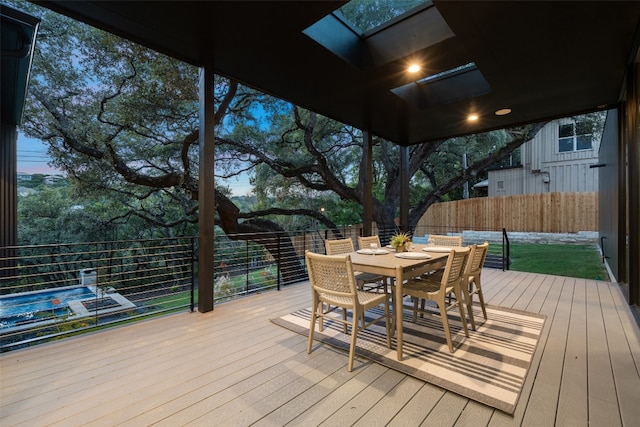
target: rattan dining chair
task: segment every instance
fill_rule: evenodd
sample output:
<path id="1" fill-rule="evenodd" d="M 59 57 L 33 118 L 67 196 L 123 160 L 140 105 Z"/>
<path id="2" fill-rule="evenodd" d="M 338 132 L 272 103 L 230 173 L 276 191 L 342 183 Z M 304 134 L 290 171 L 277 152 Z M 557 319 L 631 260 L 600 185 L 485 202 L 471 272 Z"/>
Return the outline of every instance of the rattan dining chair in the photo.
<path id="1" fill-rule="evenodd" d="M 360 272 L 355 272 L 355 278 L 359 289 L 384 289 L 386 293 L 386 284 L 382 275 Z M 355 251 L 352 239 L 348 238 L 343 239 L 335 239 L 333 240 L 329 239 L 325 240 L 325 251 L 327 255 L 336 255 L 349 253 Z"/>
<path id="2" fill-rule="evenodd" d="M 312 292 L 312 309 L 308 341 L 307 353 L 311 353 L 316 323 L 319 319 L 322 328 L 322 321 L 328 313 L 323 308 L 324 304 L 343 308 L 343 318 L 332 316 L 331 320 L 336 321 L 343 324 L 345 334 L 349 325 L 351 329 L 350 347 L 347 370 L 352 372 L 356 345 L 357 333 L 384 318 L 385 323 L 387 347 L 391 348 L 389 304 L 389 294 L 358 290 L 355 280 L 350 255 L 328 255 L 318 254 L 306 251 L 305 255 Z M 378 306 L 383 306 L 383 314 L 361 324 L 357 319 L 365 319 L 365 311 Z M 349 320 L 347 314 L 347 310 L 351 310 L 351 319 Z"/>
<path id="3" fill-rule="evenodd" d="M 442 321 L 448 347 L 450 352 L 454 352 L 447 312 L 453 308 L 458 307 L 459 313 L 465 336 L 469 337 L 464 309 L 462 304 L 461 287 L 463 279 L 466 279 L 465 273 L 465 269 L 471 249 L 467 247 L 465 248 L 453 248 L 448 257 L 444 272 L 439 280 L 429 276 L 416 278 L 409 281 L 403 285 L 403 294 L 412 297 L 414 302 L 413 311 L 413 321 L 416 322 L 418 312 L 433 314 L 432 312 L 418 307 L 419 300 L 430 300 L 435 302 L 439 309 L 439 316 Z M 456 299 L 450 299 L 448 302 L 446 297 L 453 293 Z"/>
<path id="4" fill-rule="evenodd" d="M 472 328 L 475 332 L 476 328 L 473 312 L 473 295 L 477 294 L 479 299 L 484 318 L 487 319 L 486 309 L 482 292 L 481 283 L 481 276 L 482 270 L 488 249 L 489 243 L 486 242 L 481 245 L 475 245 L 470 246 L 470 251 L 468 260 L 463 274 L 464 276 L 461 283 L 461 291 L 463 299 L 467 307 L 467 313 Z M 431 276 L 431 280 L 441 280 L 443 271 L 439 270 Z M 421 303 L 421 308 L 424 309 L 424 299 Z"/>
<path id="5" fill-rule="evenodd" d="M 481 275 L 488 251 L 489 243 L 485 242 L 480 245 L 472 245 L 469 257 L 468 266 L 466 270 L 467 280 L 467 294 L 465 294 L 465 299 L 468 295 L 469 300 L 468 305 L 471 306 L 473 299 L 473 295 L 477 293 L 484 318 L 487 319 L 487 314 L 481 284 Z M 475 331 L 475 323 L 472 316 L 472 327 Z"/>
<path id="6" fill-rule="evenodd" d="M 378 235 L 374 235 L 370 236 L 357 236 L 359 250 L 360 249 L 370 249 L 372 244 L 377 245 L 378 248 L 381 248 L 381 244 L 380 239 Z M 389 277 L 385 276 L 383 279 L 387 285 L 392 286 L 394 281 L 395 277 Z"/>
<path id="7" fill-rule="evenodd" d="M 430 245 L 442 246 L 453 247 L 462 247 L 462 236 L 460 235 L 455 236 L 443 235 L 433 235 L 433 234 L 429 236 L 428 243 Z"/>
<path id="8" fill-rule="evenodd" d="M 371 245 L 374 244 L 379 248 L 381 247 L 381 243 L 378 235 L 373 235 L 371 236 L 359 236 L 357 237 L 358 245 L 359 249 L 366 249 L 371 248 Z"/>
<path id="9" fill-rule="evenodd" d="M 429 236 L 427 245 L 450 247 L 462 247 L 462 235 L 453 236 L 447 235 L 437 235 L 433 234 Z M 444 272 L 444 266 L 434 271 L 441 274 Z"/>

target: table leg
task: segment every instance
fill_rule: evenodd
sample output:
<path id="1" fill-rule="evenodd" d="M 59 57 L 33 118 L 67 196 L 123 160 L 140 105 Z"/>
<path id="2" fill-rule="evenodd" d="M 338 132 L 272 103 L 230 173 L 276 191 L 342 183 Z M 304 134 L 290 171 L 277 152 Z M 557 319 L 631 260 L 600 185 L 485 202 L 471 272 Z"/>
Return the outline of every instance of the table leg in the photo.
<path id="1" fill-rule="evenodd" d="M 403 313 L 403 300 L 402 289 L 403 285 L 402 268 L 400 267 L 396 267 L 394 307 L 394 328 L 396 329 L 397 347 L 397 361 L 403 361 L 403 325 L 402 321 Z"/>

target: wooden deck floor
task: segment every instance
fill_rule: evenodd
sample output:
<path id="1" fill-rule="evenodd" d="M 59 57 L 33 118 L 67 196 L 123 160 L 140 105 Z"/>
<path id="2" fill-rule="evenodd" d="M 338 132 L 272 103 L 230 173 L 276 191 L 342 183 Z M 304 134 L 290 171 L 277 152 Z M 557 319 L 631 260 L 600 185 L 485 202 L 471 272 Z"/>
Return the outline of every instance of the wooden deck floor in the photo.
<path id="1" fill-rule="evenodd" d="M 521 396 L 514 417 L 358 357 L 353 373 L 346 372 L 347 354 L 326 346 L 318 346 L 311 355 L 306 355 L 306 338 L 270 323 L 270 319 L 309 305 L 310 291 L 306 283 L 216 306 L 214 313 L 182 313 L 0 355 L 0 426 L 13 426 L 245 426 L 322 425 L 473 426 L 637 426 L 640 419 L 640 332 L 616 284 L 579 279 L 486 269 L 483 276 L 487 303 L 547 314 L 548 336 L 541 344 L 539 369 L 529 373 L 532 389 Z"/>

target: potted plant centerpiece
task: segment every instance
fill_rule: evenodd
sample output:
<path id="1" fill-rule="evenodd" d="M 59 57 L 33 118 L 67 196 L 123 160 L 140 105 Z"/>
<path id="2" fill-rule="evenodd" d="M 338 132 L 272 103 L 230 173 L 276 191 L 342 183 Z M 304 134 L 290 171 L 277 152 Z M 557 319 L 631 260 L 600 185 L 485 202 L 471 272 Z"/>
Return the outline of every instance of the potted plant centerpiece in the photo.
<path id="1" fill-rule="evenodd" d="M 411 241 L 411 238 L 409 234 L 404 232 L 398 232 L 391 238 L 390 243 L 392 247 L 396 249 L 396 252 L 407 252 Z"/>

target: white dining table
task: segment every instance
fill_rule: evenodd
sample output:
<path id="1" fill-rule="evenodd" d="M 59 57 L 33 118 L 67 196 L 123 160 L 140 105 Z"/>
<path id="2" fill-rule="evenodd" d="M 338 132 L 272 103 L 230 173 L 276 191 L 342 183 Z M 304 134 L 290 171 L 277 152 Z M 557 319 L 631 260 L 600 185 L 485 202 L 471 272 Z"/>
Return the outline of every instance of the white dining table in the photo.
<path id="1" fill-rule="evenodd" d="M 354 271 L 371 273 L 394 278 L 395 282 L 393 300 L 393 329 L 396 333 L 397 347 L 397 360 L 403 360 L 403 330 L 402 325 L 403 303 L 403 283 L 407 280 L 440 268 L 445 265 L 449 253 L 438 248 L 436 252 L 429 251 L 429 245 L 415 244 L 410 252 L 405 252 L 402 258 L 397 256 L 395 249 L 385 247 L 380 249 L 387 250 L 386 254 L 378 253 L 370 255 L 370 250 L 350 252 L 350 256 Z"/>

